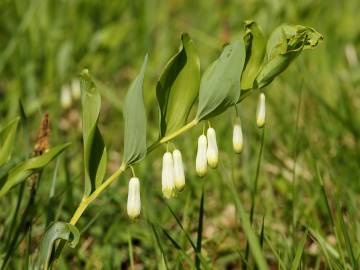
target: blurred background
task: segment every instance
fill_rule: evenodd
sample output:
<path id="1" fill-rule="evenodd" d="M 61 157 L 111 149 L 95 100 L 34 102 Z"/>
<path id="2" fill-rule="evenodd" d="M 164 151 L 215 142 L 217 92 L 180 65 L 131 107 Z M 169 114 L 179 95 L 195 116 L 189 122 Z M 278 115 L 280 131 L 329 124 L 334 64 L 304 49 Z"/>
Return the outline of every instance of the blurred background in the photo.
<path id="1" fill-rule="evenodd" d="M 30 0 L 0 0 L 0 127 L 18 115 L 20 99 L 28 118 L 31 142 L 19 139 L 14 155 L 22 155 L 32 148 L 43 115 L 48 112 L 51 125 L 50 145 L 71 141 L 73 146 L 61 155 L 55 194 L 54 219 L 68 221 L 82 197 L 83 184 L 82 146 L 80 117 L 81 105 L 75 94 L 68 106 L 61 106 L 61 89 L 76 87 L 76 80 L 82 69 L 87 67 L 96 80 L 102 95 L 102 110 L 100 116 L 100 127 L 109 150 L 109 174 L 120 166 L 123 147 L 123 127 L 122 110 L 123 98 L 131 82 L 138 72 L 145 54 L 149 53 L 149 63 L 146 71 L 144 93 L 148 120 L 148 143 L 154 142 L 158 135 L 158 111 L 155 94 L 156 82 L 168 59 L 178 51 L 181 32 L 188 32 L 196 44 L 200 57 L 202 70 L 220 54 L 223 44 L 243 32 L 243 22 L 248 19 L 256 20 L 267 36 L 281 23 L 299 24 L 313 27 L 324 35 L 324 41 L 314 51 L 305 51 L 283 74 L 267 87 L 267 121 L 265 131 L 265 142 L 259 180 L 259 193 L 255 210 L 254 229 L 260 231 L 264 217 L 265 240 L 263 250 L 270 266 L 276 269 L 283 264 L 287 270 L 305 228 L 316 230 L 325 242 L 339 251 L 347 245 L 335 236 L 332 223 L 317 180 L 316 166 L 322 176 L 332 211 L 342 216 L 352 241 L 355 254 L 360 255 L 360 148 L 359 144 L 360 132 L 360 26 L 359 22 L 360 0 L 318 0 L 291 1 L 281 0 L 238 0 L 160 1 Z M 127 183 L 132 173 L 127 172 L 85 212 L 78 224 L 83 236 L 76 249 L 67 248 L 59 263 L 59 269 L 129 269 L 131 253 L 136 269 L 159 269 L 163 268 L 162 247 L 170 269 L 187 269 L 191 268 L 162 232 L 161 226 L 175 238 L 184 250 L 191 253 L 191 248 L 184 235 L 161 198 L 161 160 L 164 150 L 160 148 L 135 167 L 142 184 L 142 217 L 133 223 L 126 216 Z M 238 195 L 246 210 L 250 210 L 251 196 L 260 144 L 261 132 L 255 126 L 256 95 L 252 95 L 239 105 L 246 147 L 240 157 L 232 151 L 232 125 L 236 114 L 231 110 L 211 121 L 217 132 L 220 154 L 220 165 L 203 179 L 196 177 L 194 168 L 197 138 L 203 128 L 197 127 L 174 141 L 183 154 L 186 165 L 187 188 L 169 203 L 195 242 L 201 191 L 204 184 L 205 207 L 202 251 L 212 269 L 241 269 L 246 243 L 228 183 L 234 181 Z M 37 200 L 39 216 L 33 229 L 33 251 L 38 243 L 44 230 L 50 185 L 55 162 L 45 169 Z M 328 263 L 324 252 L 314 239 L 309 236 L 305 249 L 304 269 L 327 269 Z M 1 201 L 0 232 L 8 225 L 16 202 L 17 187 Z M 11 261 L 9 269 L 22 269 L 25 244 L 21 243 Z M 290 231 L 293 210 L 298 225 L 296 231 Z M 160 235 L 160 245 L 155 236 L 151 221 Z M 293 187 L 296 197 L 292 201 Z"/>

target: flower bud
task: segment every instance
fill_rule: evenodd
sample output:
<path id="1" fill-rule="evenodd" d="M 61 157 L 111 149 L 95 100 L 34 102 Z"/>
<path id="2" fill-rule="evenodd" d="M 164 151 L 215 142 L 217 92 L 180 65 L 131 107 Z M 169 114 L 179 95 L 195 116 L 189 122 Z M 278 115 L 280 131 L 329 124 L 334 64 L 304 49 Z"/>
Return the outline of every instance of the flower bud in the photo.
<path id="1" fill-rule="evenodd" d="M 177 149 L 173 151 L 174 172 L 174 181 L 176 188 L 180 191 L 184 188 L 185 184 L 185 178 L 183 165 L 181 152 Z"/>
<path id="2" fill-rule="evenodd" d="M 262 93 L 259 95 L 259 99 L 257 109 L 256 123 L 259 128 L 260 128 L 264 127 L 265 123 L 265 116 L 266 112 L 265 103 L 265 95 L 266 94 Z"/>
<path id="3" fill-rule="evenodd" d="M 140 183 L 138 178 L 136 177 L 132 177 L 129 182 L 128 194 L 127 209 L 127 213 L 129 217 L 133 219 L 139 216 L 140 214 L 141 207 L 140 190 Z"/>
<path id="4" fill-rule="evenodd" d="M 232 138 L 233 143 L 233 147 L 234 151 L 238 154 L 242 152 L 243 146 L 243 137 L 241 125 L 240 123 L 236 123 L 234 126 L 233 131 L 233 140 Z"/>
<path id="5" fill-rule="evenodd" d="M 74 79 L 73 81 L 72 79 L 71 86 L 72 96 L 74 99 L 75 100 L 79 100 L 81 96 L 81 94 L 80 81 L 78 79 Z"/>
<path id="6" fill-rule="evenodd" d="M 174 193 L 175 184 L 174 183 L 174 167 L 173 160 L 172 156 L 170 152 L 166 152 L 163 157 L 162 179 L 162 190 L 164 197 L 168 199 L 172 197 Z"/>
<path id="7" fill-rule="evenodd" d="M 216 168 L 218 164 L 218 150 L 216 138 L 216 134 L 214 129 L 212 128 L 208 128 L 207 133 L 207 139 L 208 143 L 207 148 L 207 161 L 210 167 L 212 168 Z"/>
<path id="8" fill-rule="evenodd" d="M 207 139 L 205 135 L 201 135 L 198 139 L 198 146 L 196 160 L 196 171 L 199 176 L 202 177 L 207 173 Z"/>
<path id="9" fill-rule="evenodd" d="M 61 105 L 63 109 L 67 109 L 71 107 L 72 101 L 71 93 L 70 89 L 68 85 L 64 85 L 61 90 L 61 95 L 60 99 Z"/>

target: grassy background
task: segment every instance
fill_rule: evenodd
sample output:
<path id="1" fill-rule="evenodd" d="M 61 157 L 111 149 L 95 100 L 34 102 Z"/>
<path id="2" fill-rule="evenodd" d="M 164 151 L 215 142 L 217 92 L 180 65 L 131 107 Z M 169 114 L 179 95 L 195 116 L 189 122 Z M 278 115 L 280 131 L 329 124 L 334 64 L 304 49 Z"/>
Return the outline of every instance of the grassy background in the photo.
<path id="1" fill-rule="evenodd" d="M 44 170 L 36 203 L 38 213 L 32 231 L 31 253 L 35 250 L 43 233 L 48 209 L 53 213 L 55 219 L 68 221 L 79 202 L 83 192 L 81 130 L 79 128 L 80 103 L 74 102 L 71 110 L 64 111 L 59 104 L 60 88 L 71 81 L 83 68 L 88 68 L 98 81 L 103 99 L 100 125 L 109 149 L 109 174 L 116 169 L 121 160 L 123 137 L 122 100 L 130 83 L 137 73 L 145 53 L 149 53 L 149 62 L 145 79 L 145 102 L 149 121 L 148 142 L 155 140 L 158 133 L 158 111 L 155 98 L 155 84 L 166 62 L 178 49 L 181 32 L 188 32 L 196 43 L 200 55 L 202 70 L 220 53 L 223 43 L 241 32 L 244 19 L 255 19 L 267 35 L 277 26 L 284 22 L 311 26 L 321 32 L 326 40 L 314 51 L 305 51 L 288 70 L 267 87 L 267 123 L 265 128 L 264 148 L 259 178 L 253 228 L 259 233 L 264 220 L 263 252 L 272 269 L 290 269 L 297 248 L 308 230 L 301 269 L 354 269 L 360 256 L 360 67 L 356 53 L 360 50 L 360 1 L 305 1 L 266 0 L 267 1 L 64 1 L 34 0 L 0 0 L 0 127 L 18 115 L 18 100 L 21 98 L 29 121 L 30 143 L 22 139 L 22 132 L 18 135 L 18 143 L 14 152 L 14 158 L 28 154 L 34 142 L 36 131 L 45 112 L 49 112 L 51 121 L 51 145 L 72 140 L 73 144 L 59 160 L 54 203 L 50 210 L 48 208 L 51 180 L 56 162 L 54 162 Z M 82 231 L 81 241 L 74 250 L 67 248 L 59 261 L 59 269 L 129 269 L 132 261 L 136 269 L 162 269 L 165 260 L 169 269 L 188 269 L 192 267 L 193 253 L 185 235 L 162 200 L 160 174 L 163 149 L 159 149 L 135 167 L 142 184 L 142 217 L 133 223 L 126 216 L 127 181 L 131 175 L 128 171 L 85 212 L 77 227 Z M 233 153 L 231 143 L 232 123 L 235 113 L 231 110 L 211 121 L 216 129 L 220 148 L 220 165 L 201 180 L 196 175 L 194 169 L 197 136 L 201 133 L 201 126 L 173 141 L 182 152 L 186 163 L 187 188 L 174 199 L 168 202 L 195 243 L 202 186 L 204 186 L 204 215 L 202 254 L 210 269 L 242 269 L 247 244 L 236 209 L 231 189 L 234 183 L 238 198 L 249 213 L 262 132 L 255 127 L 256 95 L 250 96 L 240 105 L 246 149 L 239 157 Z M 2 241 L 15 209 L 19 188 L 15 188 L 1 200 L 0 233 Z M 27 245 L 24 239 L 13 254 L 8 269 L 23 269 Z M 181 248 L 181 253 L 165 235 L 163 229 L 172 236 Z M 249 268 L 254 267 L 250 255 Z M 4 251 L 0 243 L 2 258 Z"/>

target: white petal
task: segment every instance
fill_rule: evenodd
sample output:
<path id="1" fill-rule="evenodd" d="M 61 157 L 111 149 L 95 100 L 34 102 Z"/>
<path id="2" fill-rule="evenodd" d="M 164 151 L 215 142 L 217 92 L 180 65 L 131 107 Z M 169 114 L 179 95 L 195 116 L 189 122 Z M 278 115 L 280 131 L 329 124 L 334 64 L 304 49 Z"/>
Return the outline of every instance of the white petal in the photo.
<path id="1" fill-rule="evenodd" d="M 207 139 L 205 135 L 201 135 L 198 139 L 198 144 L 196 160 L 196 170 L 197 174 L 201 177 L 205 175 L 207 172 L 207 159 L 206 155 L 207 149 Z"/>
<path id="2" fill-rule="evenodd" d="M 234 125 L 233 134 L 233 148 L 236 153 L 241 153 L 243 148 L 243 136 L 242 131 L 241 124 L 236 124 Z"/>
<path id="3" fill-rule="evenodd" d="M 63 109 L 67 109 L 71 106 L 72 102 L 72 99 L 70 89 L 68 85 L 64 85 L 61 90 L 61 95 L 60 99 L 61 105 Z"/>
<path id="4" fill-rule="evenodd" d="M 81 96 L 81 94 L 80 81 L 78 79 L 74 79 L 73 81 L 72 79 L 71 86 L 72 96 L 74 99 L 75 100 L 79 100 Z"/>
<path id="5" fill-rule="evenodd" d="M 174 172 L 174 180 L 176 188 L 181 191 L 184 188 L 185 184 L 185 177 L 183 165 L 181 152 L 177 149 L 173 151 Z"/>
<path id="6" fill-rule="evenodd" d="M 127 213 L 130 218 L 135 218 L 139 216 L 140 215 L 141 207 L 140 188 L 140 183 L 138 178 L 136 177 L 132 177 L 129 182 L 128 194 L 127 209 Z"/>
<path id="7" fill-rule="evenodd" d="M 173 160 L 172 156 L 170 152 L 166 152 L 163 157 L 162 179 L 162 190 L 164 197 L 168 199 L 172 197 L 174 193 L 175 184 L 174 181 L 174 169 Z"/>
<path id="8" fill-rule="evenodd" d="M 257 111 L 256 122 L 258 127 L 261 128 L 265 125 L 265 117 L 266 113 L 265 100 L 265 94 L 263 93 L 262 92 L 259 96 L 258 106 L 257 107 Z"/>
<path id="9" fill-rule="evenodd" d="M 208 143 L 207 150 L 207 161 L 210 167 L 212 168 L 216 168 L 218 164 L 218 150 L 216 136 L 215 130 L 212 128 L 208 128 L 207 133 L 207 139 Z"/>

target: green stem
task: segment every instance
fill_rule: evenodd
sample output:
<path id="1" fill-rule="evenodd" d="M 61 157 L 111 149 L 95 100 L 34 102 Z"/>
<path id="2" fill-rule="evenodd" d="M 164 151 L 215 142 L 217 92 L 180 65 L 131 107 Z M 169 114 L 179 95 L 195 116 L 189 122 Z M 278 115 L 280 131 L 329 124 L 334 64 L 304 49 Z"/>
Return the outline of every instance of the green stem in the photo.
<path id="1" fill-rule="evenodd" d="M 72 217 L 70 221 L 70 224 L 75 225 L 89 204 L 98 197 L 101 193 L 103 191 L 113 182 L 123 173 L 126 167 L 125 165 L 121 165 L 119 169 L 116 171 L 105 181 L 90 195 L 82 200 Z"/>

